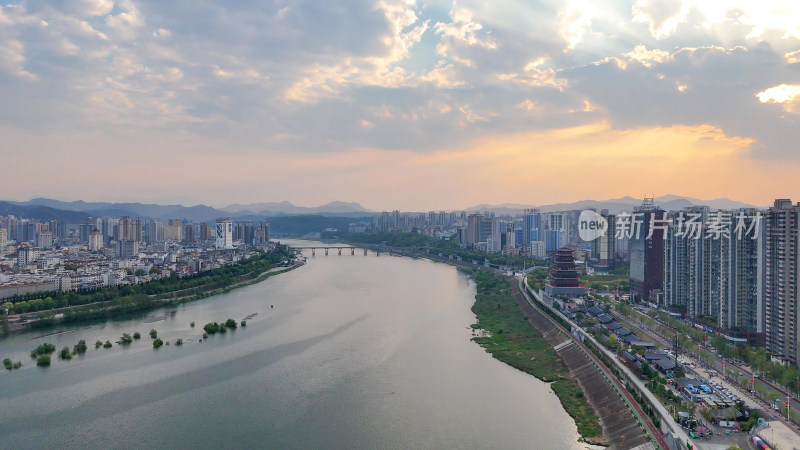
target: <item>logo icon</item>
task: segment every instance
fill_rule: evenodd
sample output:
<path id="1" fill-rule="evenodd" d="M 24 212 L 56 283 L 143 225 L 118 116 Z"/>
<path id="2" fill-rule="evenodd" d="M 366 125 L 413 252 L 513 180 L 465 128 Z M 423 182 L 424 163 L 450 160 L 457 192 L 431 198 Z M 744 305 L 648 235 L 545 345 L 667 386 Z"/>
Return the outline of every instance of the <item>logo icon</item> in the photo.
<path id="1" fill-rule="evenodd" d="M 585 210 L 580 213 L 578 224 L 579 237 L 584 241 L 590 242 L 602 236 L 605 236 L 608 229 L 608 222 L 604 217 L 594 211 L 589 210 Z"/>

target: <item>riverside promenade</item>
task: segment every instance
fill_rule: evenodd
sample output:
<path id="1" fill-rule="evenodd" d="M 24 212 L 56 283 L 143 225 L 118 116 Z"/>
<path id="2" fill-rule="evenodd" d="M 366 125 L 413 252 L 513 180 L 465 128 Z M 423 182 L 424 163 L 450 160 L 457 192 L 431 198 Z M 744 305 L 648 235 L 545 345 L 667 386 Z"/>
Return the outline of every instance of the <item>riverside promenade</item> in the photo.
<path id="1" fill-rule="evenodd" d="M 590 335 L 571 321 L 558 311 L 549 308 L 573 327 L 585 342 L 587 340 L 593 345 L 611 361 L 613 361 L 615 368 L 625 375 L 628 382 L 632 383 L 647 399 L 661 419 L 662 427 L 676 439 L 680 442 L 692 442 L 684 430 L 675 424 L 671 415 L 666 409 L 658 400 L 635 375 L 616 358 L 614 354 L 601 345 Z M 525 285 L 524 292 L 529 302 L 536 307 L 540 306 L 534 303 L 544 304 L 538 296 L 528 284 L 525 277 L 520 282 L 520 286 Z M 630 394 L 613 374 L 609 374 L 630 400 L 633 400 Z M 693 442 L 694 448 L 701 450 L 704 448 L 702 444 L 698 445 L 698 442 Z M 637 402 L 633 402 L 635 407 L 641 410 Z M 532 296 L 536 297 L 536 302 L 533 302 Z M 665 446 L 667 442 L 662 439 Z M 585 346 L 581 341 L 580 345 Z M 663 436 L 659 430 L 659 435 Z M 652 425 L 648 418 L 648 422 Z"/>
<path id="2" fill-rule="evenodd" d="M 639 448 L 644 449 L 653 449 L 651 438 L 637 419 L 633 410 L 616 390 L 602 370 L 578 344 L 573 337 L 527 299 L 517 282 L 512 278 L 509 283 L 512 288 L 512 293 L 519 307 L 530 323 L 553 347 L 570 372 L 571 376 L 579 383 L 589 402 L 598 414 L 603 430 L 604 443 L 610 450 Z"/>
<path id="3" fill-rule="evenodd" d="M 528 305 L 542 314 L 563 334 L 571 339 L 574 345 L 578 347 L 605 376 L 608 381 L 612 384 L 618 395 L 622 396 L 627 407 L 632 409 L 638 422 L 644 426 L 647 433 L 659 448 L 665 450 L 670 449 L 661 430 L 655 426 L 635 399 L 625 388 L 621 382 L 599 358 L 579 339 L 545 312 L 540 305 L 544 305 L 538 297 L 535 302 L 531 297 L 532 290 L 527 286 L 527 278 L 518 279 L 517 284 L 522 295 Z M 667 418 L 671 419 L 664 409 Z M 612 356 L 611 361 L 617 361 Z M 630 448 L 629 446 L 621 447 L 617 448 Z M 670 428 L 673 433 L 677 430 Z M 657 400 L 653 398 L 658 405 L 660 405 Z M 575 325 L 574 329 L 580 329 Z M 681 439 L 680 434 L 676 438 Z"/>

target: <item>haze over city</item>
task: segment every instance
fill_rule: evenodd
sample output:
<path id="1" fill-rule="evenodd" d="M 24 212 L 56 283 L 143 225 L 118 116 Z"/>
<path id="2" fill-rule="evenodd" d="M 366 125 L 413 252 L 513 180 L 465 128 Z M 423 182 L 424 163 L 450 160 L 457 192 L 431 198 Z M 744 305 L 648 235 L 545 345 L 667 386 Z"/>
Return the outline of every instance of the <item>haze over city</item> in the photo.
<path id="1" fill-rule="evenodd" d="M 795 450 L 800 440 L 800 96 L 800 1 L 786 0 L 0 0 L 0 447 L 17 449 L 196 448 L 410 448 L 625 450 Z"/>
<path id="2" fill-rule="evenodd" d="M 288 200 L 300 205 L 317 205 L 337 200 L 359 202 L 368 209 L 457 209 L 480 203 L 549 203 L 634 196 L 673 194 L 704 198 L 726 197 L 757 205 L 769 205 L 775 196 L 798 197 L 798 102 L 800 91 L 800 11 L 794 2 L 664 2 L 527 2 L 425 1 L 221 3 L 93 0 L 53 2 L 4 0 L 0 5 L 0 150 L 7 157 L 0 168 L 0 183 L 5 199 L 22 200 L 37 196 L 92 201 L 149 201 L 222 206 L 232 203 Z"/>

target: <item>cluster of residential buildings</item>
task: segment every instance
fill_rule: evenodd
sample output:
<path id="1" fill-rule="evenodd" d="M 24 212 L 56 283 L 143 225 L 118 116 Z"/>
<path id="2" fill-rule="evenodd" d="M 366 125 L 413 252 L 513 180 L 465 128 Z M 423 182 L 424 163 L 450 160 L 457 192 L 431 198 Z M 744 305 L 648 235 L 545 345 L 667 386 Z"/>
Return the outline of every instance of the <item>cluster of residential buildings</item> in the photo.
<path id="1" fill-rule="evenodd" d="M 769 209 L 715 210 L 705 206 L 694 206 L 675 211 L 665 211 L 648 198 L 631 212 L 610 214 L 605 209 L 598 213 L 606 225 L 606 232 L 589 241 L 582 240 L 579 231 L 581 211 L 542 212 L 537 209 L 529 209 L 515 215 L 502 215 L 491 212 L 443 212 L 415 213 L 385 212 L 369 223 L 351 223 L 350 232 L 416 231 L 438 237 L 456 240 L 461 246 L 481 251 L 529 256 L 535 258 L 557 258 L 558 249 L 569 247 L 578 263 L 593 273 L 614 270 L 619 261 L 630 263 L 630 298 L 635 302 L 644 302 L 709 326 L 732 341 L 764 346 L 776 360 L 797 365 L 800 360 L 800 292 L 797 287 L 800 274 L 800 205 L 785 199 L 776 200 Z M 569 267 L 559 265 L 562 291 L 574 290 L 574 274 Z"/>
<path id="2" fill-rule="evenodd" d="M 778 199 L 768 210 L 746 209 L 724 211 L 696 206 L 677 211 L 663 211 L 651 203 L 643 206 L 644 228 L 656 228 L 650 237 L 643 235 L 630 239 L 631 296 L 634 300 L 647 302 L 694 319 L 706 318 L 705 323 L 713 322 L 713 328 L 722 333 L 731 341 L 764 345 L 773 358 L 796 366 L 800 360 L 800 324 L 798 314 L 800 299 L 797 282 L 800 271 L 800 203 L 794 205 L 789 199 Z"/>
<path id="3" fill-rule="evenodd" d="M 89 218 L 78 224 L 68 224 L 57 221 L 41 221 L 11 216 L 0 216 L 0 299 L 42 292 L 93 289 L 108 286 L 148 282 L 174 273 L 182 277 L 232 264 L 253 254 L 253 250 L 269 248 L 270 234 L 268 222 L 236 221 L 221 218 L 214 223 L 192 223 L 177 219 L 164 222 L 127 217 Z"/>
<path id="4" fill-rule="evenodd" d="M 463 247 L 485 252 L 521 255 L 543 259 L 562 247 L 573 247 L 588 256 L 587 262 L 596 270 L 603 271 L 614 269 L 617 244 L 613 235 L 603 237 L 585 248 L 578 246 L 577 224 L 580 211 L 542 212 L 538 209 L 527 209 L 521 214 L 496 214 L 490 211 L 468 213 L 463 211 L 459 212 L 402 213 L 398 211 L 384 212 L 371 222 L 359 222 L 350 224 L 349 233 L 369 233 L 399 231 L 413 231 L 437 237 L 454 239 Z M 613 220 L 606 210 L 601 212 Z"/>

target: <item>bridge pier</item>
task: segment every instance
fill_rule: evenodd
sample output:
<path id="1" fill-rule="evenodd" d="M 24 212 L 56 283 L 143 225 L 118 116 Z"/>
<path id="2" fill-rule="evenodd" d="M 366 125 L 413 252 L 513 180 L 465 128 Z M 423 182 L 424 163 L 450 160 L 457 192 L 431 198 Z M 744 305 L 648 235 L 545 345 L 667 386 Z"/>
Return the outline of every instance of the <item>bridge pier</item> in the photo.
<path id="1" fill-rule="evenodd" d="M 355 248 L 351 248 L 351 255 L 354 255 L 355 253 Z"/>
<path id="2" fill-rule="evenodd" d="M 342 253 L 342 249 L 340 247 L 338 250 L 338 254 L 340 257 Z"/>
<path id="3" fill-rule="evenodd" d="M 327 257 L 329 249 L 327 248 L 325 248 L 325 254 Z"/>
<path id="4" fill-rule="evenodd" d="M 312 250 L 312 257 L 315 256 L 315 250 L 314 248 L 310 249 Z"/>
<path id="5" fill-rule="evenodd" d="M 364 247 L 363 252 L 364 256 L 367 256 L 367 249 L 365 248 Z"/>

